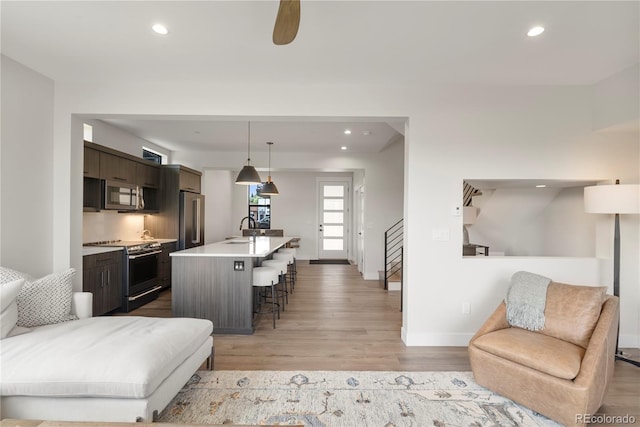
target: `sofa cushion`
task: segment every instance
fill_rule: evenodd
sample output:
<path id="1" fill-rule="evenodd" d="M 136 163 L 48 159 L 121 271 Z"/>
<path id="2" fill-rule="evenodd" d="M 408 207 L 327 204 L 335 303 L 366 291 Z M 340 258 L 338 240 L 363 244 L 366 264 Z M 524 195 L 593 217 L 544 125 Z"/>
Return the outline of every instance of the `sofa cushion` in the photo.
<path id="1" fill-rule="evenodd" d="M 548 286 L 545 313 L 545 327 L 537 332 L 578 345 L 586 349 L 600 315 L 606 296 L 606 287 L 577 286 L 553 282 Z"/>
<path id="2" fill-rule="evenodd" d="M 54 273 L 33 281 L 27 280 L 19 293 L 17 299 L 18 317 L 17 326 L 30 327 L 58 323 L 76 319 L 78 318 L 71 313 L 72 287 L 72 278 L 76 270 L 71 268 L 61 272 Z"/>
<path id="3" fill-rule="evenodd" d="M 4 267 L 0 267 L 0 284 L 6 283 L 20 279 L 25 279 L 25 281 L 30 281 L 34 279 L 31 276 L 25 273 L 19 271 Z"/>
<path id="4" fill-rule="evenodd" d="M 472 343 L 482 350 L 497 356 L 559 378 L 570 380 L 576 377 L 580 369 L 581 363 L 585 350 L 581 347 L 565 341 L 535 332 L 514 327 L 494 331 L 481 336 Z"/>
<path id="5" fill-rule="evenodd" d="M 0 339 L 7 337 L 16 325 L 18 319 L 18 315 L 16 299 L 20 290 L 24 283 L 24 279 L 20 279 L 1 284 L 0 287 Z"/>
<path id="6" fill-rule="evenodd" d="M 0 385 L 0 394 L 6 396 L 14 395 L 35 396 L 92 396 L 134 398 L 142 398 L 150 396 L 162 382 L 200 346 L 209 339 L 213 328 L 210 320 L 183 318 L 153 318 L 126 316 L 90 318 L 34 328 L 31 333 L 4 339 L 0 351 L 0 357 L 2 361 L 2 381 Z"/>

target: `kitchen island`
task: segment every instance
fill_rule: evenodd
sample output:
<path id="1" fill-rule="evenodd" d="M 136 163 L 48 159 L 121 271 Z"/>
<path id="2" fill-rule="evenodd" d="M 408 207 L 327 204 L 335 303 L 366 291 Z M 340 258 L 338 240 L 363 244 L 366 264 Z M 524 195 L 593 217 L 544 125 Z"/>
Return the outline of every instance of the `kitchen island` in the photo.
<path id="1" fill-rule="evenodd" d="M 171 253 L 172 267 L 172 312 L 174 317 L 187 317 L 209 319 L 214 323 L 214 334 L 253 334 L 253 289 L 252 284 L 253 266 L 259 266 L 261 261 L 268 258 L 277 250 L 296 238 L 292 237 L 277 237 L 258 236 L 235 238 Z"/>

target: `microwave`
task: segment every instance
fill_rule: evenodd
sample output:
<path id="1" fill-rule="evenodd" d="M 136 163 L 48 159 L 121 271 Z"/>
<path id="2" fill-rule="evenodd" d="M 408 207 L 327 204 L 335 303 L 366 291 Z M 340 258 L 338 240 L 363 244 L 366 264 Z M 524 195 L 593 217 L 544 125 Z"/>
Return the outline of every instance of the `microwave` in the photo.
<path id="1" fill-rule="evenodd" d="M 142 189 L 138 186 L 119 182 L 109 181 L 104 181 L 103 191 L 104 199 L 103 209 L 108 210 L 114 210 L 127 211 L 144 209 L 144 203 L 142 195 Z"/>

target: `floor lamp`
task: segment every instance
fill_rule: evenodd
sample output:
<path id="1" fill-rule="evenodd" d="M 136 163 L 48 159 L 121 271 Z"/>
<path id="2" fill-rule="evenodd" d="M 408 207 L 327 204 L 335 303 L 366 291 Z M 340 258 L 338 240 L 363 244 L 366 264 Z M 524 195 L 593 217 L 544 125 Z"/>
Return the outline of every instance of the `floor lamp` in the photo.
<path id="1" fill-rule="evenodd" d="M 636 214 L 640 213 L 640 184 L 629 184 L 621 185 L 617 179 L 615 185 L 600 185 L 584 187 L 584 202 L 585 212 L 589 213 L 606 214 L 615 214 L 614 249 L 614 267 L 613 290 L 614 295 L 620 297 L 620 233 L 619 214 Z M 618 327 L 618 338 L 616 342 L 616 359 L 624 361 L 640 367 L 640 362 L 626 357 L 622 353 L 618 348 L 619 332 Z"/>

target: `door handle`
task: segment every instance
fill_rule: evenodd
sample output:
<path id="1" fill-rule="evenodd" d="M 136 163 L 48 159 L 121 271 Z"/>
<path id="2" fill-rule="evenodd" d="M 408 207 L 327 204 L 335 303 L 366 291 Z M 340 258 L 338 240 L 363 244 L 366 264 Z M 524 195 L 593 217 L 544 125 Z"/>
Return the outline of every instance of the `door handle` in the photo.
<path id="1" fill-rule="evenodd" d="M 193 237 L 191 242 L 195 244 L 200 243 L 201 217 L 200 208 L 201 210 L 201 199 L 197 198 L 193 200 L 194 218 Z"/>

